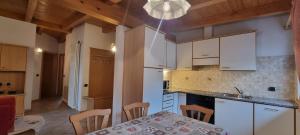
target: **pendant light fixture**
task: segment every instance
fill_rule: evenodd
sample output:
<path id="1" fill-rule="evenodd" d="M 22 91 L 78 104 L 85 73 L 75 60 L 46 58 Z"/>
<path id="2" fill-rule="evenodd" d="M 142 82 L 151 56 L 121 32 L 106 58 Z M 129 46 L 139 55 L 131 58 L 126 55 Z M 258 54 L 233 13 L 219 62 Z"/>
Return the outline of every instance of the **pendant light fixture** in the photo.
<path id="1" fill-rule="evenodd" d="M 148 0 L 146 4 L 145 4 L 143 8 L 146 10 L 149 15 L 155 18 L 159 19 L 163 19 L 167 20 L 174 19 L 178 18 L 186 14 L 188 9 L 191 7 L 189 3 L 185 0 Z"/>

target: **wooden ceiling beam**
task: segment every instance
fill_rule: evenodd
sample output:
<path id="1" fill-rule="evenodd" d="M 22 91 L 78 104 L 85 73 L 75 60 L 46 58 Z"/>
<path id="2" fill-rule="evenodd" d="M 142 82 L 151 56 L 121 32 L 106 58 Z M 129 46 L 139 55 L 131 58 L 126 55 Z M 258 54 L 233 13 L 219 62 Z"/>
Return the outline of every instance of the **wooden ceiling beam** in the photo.
<path id="1" fill-rule="evenodd" d="M 191 7 L 189 10 L 194 10 L 198 9 L 203 8 L 217 4 L 225 2 L 227 2 L 227 0 L 212 0 L 205 2 L 193 5 Z"/>
<path id="2" fill-rule="evenodd" d="M 31 22 L 34 15 L 34 13 L 36 9 L 38 4 L 38 0 L 28 0 L 27 8 L 25 17 L 25 21 L 30 22 Z"/>
<path id="3" fill-rule="evenodd" d="M 33 20 L 32 23 L 34 23 L 38 26 L 37 27 L 43 28 L 41 29 L 46 29 L 46 30 L 58 32 L 67 34 L 68 33 L 70 32 L 68 31 L 63 29 L 62 26 L 55 24 L 54 24 L 47 22 L 39 20 Z"/>
<path id="4" fill-rule="evenodd" d="M 88 19 L 91 18 L 91 17 L 87 15 L 83 15 L 83 16 L 74 21 L 67 25 L 62 28 L 67 31 L 68 31 L 76 26 L 77 26 L 83 23 Z"/>
<path id="5" fill-rule="evenodd" d="M 291 8 L 291 3 L 287 2 L 283 0 L 284 1 L 278 1 L 268 4 L 251 8 L 241 10 L 237 11 L 231 13 L 221 14 L 217 16 L 212 16 L 208 18 L 201 18 L 189 21 L 182 21 L 174 22 L 174 26 L 172 26 L 178 29 L 175 29 L 175 32 L 189 30 L 203 27 L 208 26 L 227 23 L 245 20 L 257 17 L 272 15 L 284 13 L 289 12 Z"/>
<path id="6" fill-rule="evenodd" d="M 56 2 L 58 4 L 87 15 L 98 19 L 111 24 L 118 25 L 122 24 L 126 26 L 133 27 L 143 24 L 143 22 L 137 18 L 128 14 L 126 15 L 126 19 L 123 20 L 124 15 L 125 17 L 125 13 L 124 9 L 113 6 L 108 5 L 101 1 L 97 0 L 62 0 L 58 1 L 53 1 Z"/>

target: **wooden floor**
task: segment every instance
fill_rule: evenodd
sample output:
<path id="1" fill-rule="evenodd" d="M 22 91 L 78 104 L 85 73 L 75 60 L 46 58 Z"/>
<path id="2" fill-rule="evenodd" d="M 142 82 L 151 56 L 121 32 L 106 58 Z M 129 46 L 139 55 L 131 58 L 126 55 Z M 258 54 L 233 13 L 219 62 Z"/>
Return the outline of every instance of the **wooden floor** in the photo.
<path id="1" fill-rule="evenodd" d="M 75 133 L 74 129 L 69 121 L 69 116 L 73 114 L 78 113 L 76 110 L 71 109 L 64 104 L 60 98 L 50 98 L 52 99 L 47 99 L 35 101 L 32 104 L 32 110 L 25 113 L 27 115 L 32 115 L 36 114 L 41 115 L 45 118 L 46 122 L 45 126 L 44 126 L 40 132 L 40 135 L 74 135 Z M 34 135 L 34 131 L 29 131 L 22 134 L 20 135 Z"/>

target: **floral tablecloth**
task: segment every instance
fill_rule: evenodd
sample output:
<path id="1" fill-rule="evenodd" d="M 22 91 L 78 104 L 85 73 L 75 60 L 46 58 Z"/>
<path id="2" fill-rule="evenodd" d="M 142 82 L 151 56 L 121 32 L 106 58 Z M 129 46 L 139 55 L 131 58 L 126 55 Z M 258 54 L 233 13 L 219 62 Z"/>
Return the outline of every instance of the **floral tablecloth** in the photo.
<path id="1" fill-rule="evenodd" d="M 229 135 L 228 133 L 221 128 L 217 127 L 214 125 L 203 122 L 183 116 L 172 113 L 166 112 L 160 112 L 158 113 L 137 119 L 123 123 L 117 125 L 109 128 L 107 128 L 90 133 L 87 135 Z"/>

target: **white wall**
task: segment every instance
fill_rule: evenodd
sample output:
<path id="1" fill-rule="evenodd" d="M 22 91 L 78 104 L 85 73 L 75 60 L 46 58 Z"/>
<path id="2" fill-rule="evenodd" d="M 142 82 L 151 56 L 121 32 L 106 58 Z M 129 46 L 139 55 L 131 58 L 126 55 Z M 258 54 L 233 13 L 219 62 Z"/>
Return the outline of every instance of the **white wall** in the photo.
<path id="1" fill-rule="evenodd" d="M 84 87 L 83 88 L 84 84 L 89 84 L 89 75 L 90 53 L 90 48 L 93 48 L 110 50 L 111 44 L 115 42 L 115 33 L 102 33 L 102 28 L 91 24 L 86 23 L 84 24 L 79 26 L 72 31 L 72 33 L 67 36 L 65 51 L 65 72 L 66 76 L 67 76 L 71 75 L 68 73 L 72 67 L 69 66 L 70 62 L 71 51 L 70 50 L 70 46 L 78 41 L 82 42 L 80 62 L 79 80 L 80 82 L 79 91 L 81 91 L 80 96 L 81 97 L 88 96 L 88 87 Z M 80 110 L 85 110 L 86 108 L 86 103 L 83 99 L 79 99 L 80 105 Z M 72 94 L 73 88 L 69 88 L 69 95 L 73 95 Z M 70 103 L 73 99 L 69 96 Z M 66 77 L 67 80 L 71 79 Z M 67 82 L 69 81 L 64 81 Z"/>
<path id="2" fill-rule="evenodd" d="M 65 43 L 63 42 L 64 43 L 59 43 L 58 46 L 58 53 L 60 54 L 64 54 L 65 52 Z"/>
<path id="3" fill-rule="evenodd" d="M 36 52 L 34 54 L 34 72 L 33 83 L 32 100 L 36 100 L 40 98 L 40 86 L 41 76 L 42 58 L 42 53 Z M 49 35 L 43 33 L 41 34 L 36 34 L 36 48 L 41 48 L 44 52 L 57 53 L 58 53 L 59 48 L 59 44 L 55 38 Z M 39 76 L 35 76 L 38 74 L 39 74 Z"/>
<path id="4" fill-rule="evenodd" d="M 6 43 L 24 46 L 33 48 L 35 45 L 35 41 L 36 25 L 34 24 L 29 23 L 12 19 L 0 16 L 0 43 Z"/>
<path id="5" fill-rule="evenodd" d="M 213 37 L 219 37 L 225 35 L 239 34 L 240 33 L 247 32 L 255 30 L 257 34 L 257 49 L 256 47 L 257 56 L 272 56 L 291 55 L 293 54 L 292 39 L 292 34 L 291 30 L 287 30 L 283 29 L 283 25 L 284 26 L 288 18 L 288 14 L 279 15 L 267 17 L 263 17 L 249 20 L 226 24 L 213 26 Z M 185 42 L 195 40 L 203 39 L 203 29 L 199 29 L 195 30 L 189 31 L 184 32 L 176 33 L 176 38 L 177 42 Z"/>
<path id="6" fill-rule="evenodd" d="M 201 27 L 200 29 L 196 29 L 188 31 L 181 32 L 175 33 L 176 38 L 176 42 L 179 43 L 190 42 L 194 40 L 199 40 L 203 39 L 204 33 L 203 35 L 203 30 Z"/>
<path id="7" fill-rule="evenodd" d="M 12 19 L 0 16 L 0 43 L 5 43 L 29 47 L 27 55 L 27 64 L 26 71 L 25 92 L 25 108 L 26 110 L 31 109 L 32 90 L 33 88 L 33 80 L 34 50 L 36 39 L 36 25 L 34 24 L 29 23 Z"/>

